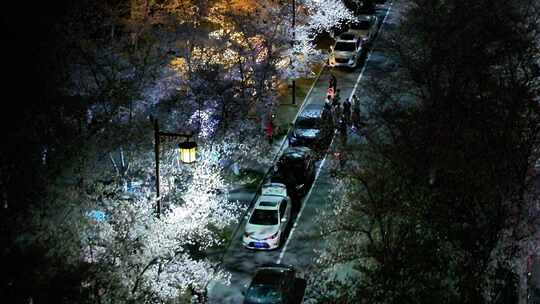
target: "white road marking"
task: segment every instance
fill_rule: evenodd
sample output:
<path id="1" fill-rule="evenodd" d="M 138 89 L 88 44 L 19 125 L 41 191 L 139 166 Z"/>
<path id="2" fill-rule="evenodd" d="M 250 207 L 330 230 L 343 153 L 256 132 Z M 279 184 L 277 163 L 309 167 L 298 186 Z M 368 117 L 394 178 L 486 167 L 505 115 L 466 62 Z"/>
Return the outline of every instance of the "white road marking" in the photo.
<path id="1" fill-rule="evenodd" d="M 366 68 L 371 56 L 372 52 L 370 51 L 366 60 L 359 75 L 351 93 L 349 96 L 349 100 L 350 100 L 356 91 L 356 90 Z M 383 26 L 385 22 L 393 4 L 393 1 L 388 8 L 387 12 L 384 17 L 381 25 L 380 30 L 377 37 L 382 33 Z M 373 49 L 374 51 L 374 46 Z"/>
<path id="2" fill-rule="evenodd" d="M 286 249 L 293 234 L 297 226 L 298 221 L 300 218 L 306 205 L 306 204 L 310 197 L 315 185 L 319 175 L 325 162 L 328 155 L 329 154 L 325 154 L 325 156 L 319 165 L 312 185 L 306 196 L 303 198 L 302 202 L 302 206 L 296 218 L 292 228 L 290 232 L 286 242 L 281 252 L 277 261 L 278 265 L 280 263 L 286 251 Z M 330 146 L 332 145 L 334 140 L 335 136 L 334 136 L 331 141 Z"/>
<path id="3" fill-rule="evenodd" d="M 313 189 L 317 181 L 319 175 L 328 155 L 326 154 L 318 168 L 314 181 L 309 191 L 302 201 L 302 206 L 287 239 L 286 243 L 285 243 L 276 263 L 281 263 L 285 253 L 288 245 L 297 226 L 297 224 L 310 197 Z M 368 62 L 371 56 L 371 50 L 367 58 L 354 86 L 349 98 L 352 98 L 362 77 Z M 391 9 L 393 1 L 388 8 L 387 12 L 382 22 L 381 27 L 379 34 L 381 34 L 383 26 Z M 334 142 L 335 134 L 330 144 L 330 148 Z"/>

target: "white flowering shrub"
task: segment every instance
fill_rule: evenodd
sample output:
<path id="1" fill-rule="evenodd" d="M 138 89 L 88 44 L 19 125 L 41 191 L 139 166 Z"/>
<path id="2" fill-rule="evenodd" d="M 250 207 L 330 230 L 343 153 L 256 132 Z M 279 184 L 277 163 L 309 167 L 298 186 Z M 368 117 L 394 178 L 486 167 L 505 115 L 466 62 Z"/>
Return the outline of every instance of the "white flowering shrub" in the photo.
<path id="1" fill-rule="evenodd" d="M 124 199 L 116 194 L 104 199 L 98 203 L 105 216 L 101 218 L 89 218 L 89 224 L 81 235 L 81 242 L 84 248 L 83 257 L 86 261 L 100 266 L 107 265 L 104 276 L 120 283 L 129 293 L 129 298 L 147 301 L 164 301 L 178 298 L 187 291 L 204 292 L 207 284 L 210 280 L 228 280 L 227 274 L 216 269 L 214 262 L 203 254 L 208 248 L 221 245 L 223 241 L 220 232 L 236 222 L 240 210 L 235 202 L 229 202 L 226 186 L 221 175 L 219 162 L 223 155 L 219 145 L 209 145 L 199 149 L 198 161 L 191 166 L 181 165 L 182 171 L 189 171 L 189 179 L 184 180 L 187 184 L 184 191 L 174 196 L 167 209 L 163 209 L 160 218 L 156 217 L 155 210 L 156 200 L 153 192 L 147 189 L 140 189 L 129 198 Z M 160 166 L 170 170 L 163 170 L 172 174 L 182 172 L 174 162 L 166 162 Z M 165 187 L 163 195 L 168 195 L 167 191 L 174 191 L 175 187 Z M 176 170 L 168 167 L 177 167 Z"/>
<path id="2" fill-rule="evenodd" d="M 283 57 L 289 58 L 289 63 L 286 68 L 282 68 L 281 78 L 297 78 L 306 74 L 311 71 L 310 67 L 313 63 L 320 62 L 324 55 L 321 51 L 315 48 L 314 40 L 318 34 L 329 31 L 334 27 L 346 21 L 351 21 L 355 18 L 352 12 L 345 6 L 341 0 L 303 0 L 297 2 L 298 8 L 296 25 L 294 29 L 295 33 L 294 42 L 293 46 L 283 52 Z M 289 29 L 289 35 L 292 40 L 293 32 L 292 25 Z"/>

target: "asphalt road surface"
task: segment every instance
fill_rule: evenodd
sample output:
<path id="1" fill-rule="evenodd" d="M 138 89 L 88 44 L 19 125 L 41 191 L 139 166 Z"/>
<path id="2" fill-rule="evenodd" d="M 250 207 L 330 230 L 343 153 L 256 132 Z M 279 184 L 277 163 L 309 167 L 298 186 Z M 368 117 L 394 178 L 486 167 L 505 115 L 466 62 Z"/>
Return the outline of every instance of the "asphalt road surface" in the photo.
<path id="1" fill-rule="evenodd" d="M 320 249 L 324 245 L 320 235 L 320 224 L 314 219 L 323 211 L 329 211 L 328 196 L 333 186 L 330 174 L 332 163 L 332 158 L 327 156 L 317 163 L 317 177 L 310 191 L 298 205 L 293 210 L 293 215 L 290 221 L 291 225 L 288 230 L 280 248 L 273 251 L 253 251 L 244 248 L 241 243 L 243 228 L 246 219 L 241 219 L 240 228 L 234 236 L 230 247 L 224 256 L 222 267 L 231 274 L 230 286 L 219 283 L 209 285 L 209 297 L 210 303 L 241 303 L 243 299 L 242 291 L 246 289 L 257 267 L 266 263 L 281 263 L 293 265 L 300 277 L 304 275 L 303 271 L 309 267 L 316 256 L 315 250 Z M 353 70 L 325 68 L 306 100 L 306 104 L 316 104 L 322 107 L 324 103 L 331 73 L 337 77 L 337 88 L 341 90 L 341 101 L 352 96 L 353 92 L 361 98 L 362 79 L 368 77 L 373 78 L 383 71 L 387 71 L 390 65 L 378 48 L 378 38 L 370 53 L 357 68 Z M 382 32 L 392 28 L 394 23 L 398 19 L 390 1 L 385 5 L 379 7 L 376 14 L 385 23 L 381 26 Z M 299 287 L 298 293 L 302 295 L 305 288 L 305 280 L 302 288 Z"/>

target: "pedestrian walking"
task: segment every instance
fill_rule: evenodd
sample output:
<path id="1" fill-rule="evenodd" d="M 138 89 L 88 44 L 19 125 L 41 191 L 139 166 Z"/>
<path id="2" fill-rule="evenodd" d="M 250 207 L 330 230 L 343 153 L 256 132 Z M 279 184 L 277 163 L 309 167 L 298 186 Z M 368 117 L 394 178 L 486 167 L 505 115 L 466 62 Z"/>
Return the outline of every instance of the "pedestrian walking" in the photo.
<path id="1" fill-rule="evenodd" d="M 267 122 L 266 129 L 266 134 L 268 139 L 269 145 L 272 145 L 273 141 L 273 135 L 275 127 L 274 123 L 273 122 L 274 115 L 271 115 L 268 120 Z"/>
<path id="2" fill-rule="evenodd" d="M 340 101 L 340 89 L 337 89 L 335 92 L 333 100 L 334 103 L 338 103 L 339 105 Z"/>
<path id="3" fill-rule="evenodd" d="M 346 121 L 344 115 L 342 115 L 339 122 L 338 126 L 338 130 L 340 135 L 341 142 L 343 147 L 345 147 L 347 143 L 348 135 L 348 131 Z"/>
<path id="4" fill-rule="evenodd" d="M 333 97 L 329 95 L 327 95 L 327 98 L 326 96 L 324 107 L 326 107 L 331 108 L 333 100 Z"/>
<path id="5" fill-rule="evenodd" d="M 343 114 L 346 124 L 349 125 L 351 116 L 351 103 L 348 98 L 343 103 L 342 108 L 343 106 Z"/>
<path id="6" fill-rule="evenodd" d="M 360 126 L 361 117 L 360 114 L 360 103 L 356 95 L 353 95 L 352 100 L 353 98 L 352 109 L 352 115 L 351 113 L 352 124 L 357 128 L 361 127 Z"/>
<path id="7" fill-rule="evenodd" d="M 341 106 L 335 99 L 334 102 L 332 104 L 332 115 L 334 119 L 334 126 L 337 128 L 341 119 L 342 115 L 342 111 Z"/>
<path id="8" fill-rule="evenodd" d="M 331 72 L 330 74 L 329 87 L 334 89 L 332 90 L 336 91 L 337 89 L 337 79 Z"/>

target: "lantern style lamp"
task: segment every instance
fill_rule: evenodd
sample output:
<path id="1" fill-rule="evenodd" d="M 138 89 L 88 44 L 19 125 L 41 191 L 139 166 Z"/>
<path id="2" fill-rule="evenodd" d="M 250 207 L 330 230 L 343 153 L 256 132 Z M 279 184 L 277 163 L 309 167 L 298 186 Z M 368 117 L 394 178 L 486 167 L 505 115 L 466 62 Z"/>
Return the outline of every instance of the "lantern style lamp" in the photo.
<path id="1" fill-rule="evenodd" d="M 197 144 L 194 142 L 190 140 L 186 140 L 186 141 L 179 143 L 179 154 L 180 160 L 184 163 L 191 163 L 196 161 L 196 156 Z"/>

